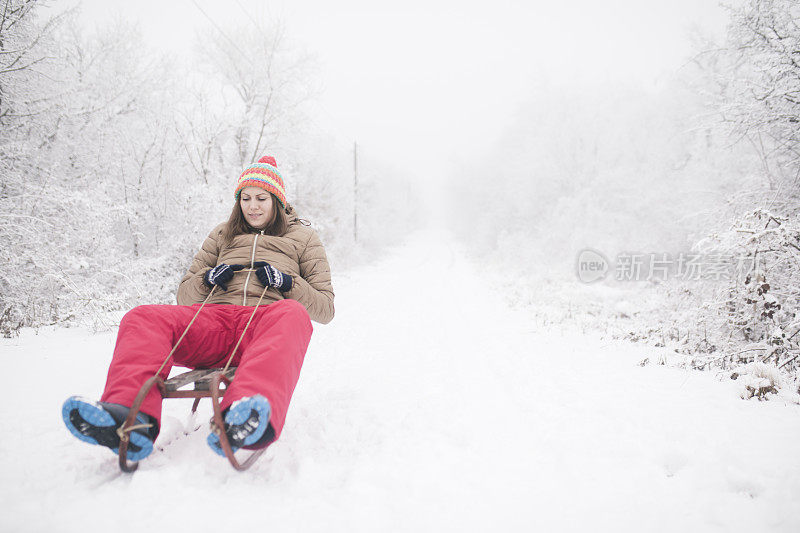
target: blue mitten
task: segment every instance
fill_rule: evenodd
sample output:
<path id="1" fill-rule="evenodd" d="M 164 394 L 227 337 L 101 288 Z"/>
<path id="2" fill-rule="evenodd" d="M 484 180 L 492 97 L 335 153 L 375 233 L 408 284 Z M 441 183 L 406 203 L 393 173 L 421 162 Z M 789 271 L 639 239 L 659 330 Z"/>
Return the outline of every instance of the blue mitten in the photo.
<path id="1" fill-rule="evenodd" d="M 228 265 L 222 262 L 205 273 L 204 282 L 207 286 L 212 287 L 215 285 L 219 286 L 223 291 L 227 290 L 227 283 L 230 282 L 233 277 L 235 271 L 241 270 L 245 267 L 241 265 Z"/>
<path id="2" fill-rule="evenodd" d="M 269 264 L 265 262 L 255 262 L 253 266 L 257 268 L 256 274 L 260 282 L 266 287 L 274 288 L 282 292 L 289 291 L 293 285 L 293 279 L 291 275 L 282 272 Z"/>

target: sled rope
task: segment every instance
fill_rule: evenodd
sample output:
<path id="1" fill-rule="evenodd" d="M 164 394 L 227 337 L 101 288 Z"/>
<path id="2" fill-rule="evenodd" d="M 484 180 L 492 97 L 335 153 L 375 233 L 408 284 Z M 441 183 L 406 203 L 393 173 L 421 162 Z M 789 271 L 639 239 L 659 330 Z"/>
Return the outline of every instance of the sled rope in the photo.
<path id="1" fill-rule="evenodd" d="M 169 353 L 155 374 L 156 376 L 160 374 L 173 354 L 176 350 L 199 314 L 214 293 L 217 286 L 218 285 L 214 285 L 208 295 L 202 303 L 193 317 L 178 340 Z"/>
<path id="2" fill-rule="evenodd" d="M 241 342 L 249 326 L 263 299 L 266 292 L 269 287 L 265 286 L 260 297 L 253 310 L 231 354 L 228 359 L 224 368 L 221 374 L 225 374 L 230 366 Z"/>
<path id="3" fill-rule="evenodd" d="M 154 424 L 148 423 L 146 424 L 139 424 L 128 427 L 124 427 L 124 424 L 117 428 L 116 431 L 117 434 L 122 441 L 129 442 L 129 433 L 138 429 L 148 429 L 154 426 Z"/>
<path id="4" fill-rule="evenodd" d="M 259 299 L 253 310 L 235 346 L 227 361 L 225 366 L 221 372 L 222 376 L 226 373 L 231 364 L 241 342 L 251 322 L 261 303 L 266 292 L 269 287 L 265 286 Z M 217 425 L 215 420 L 213 418 L 210 422 L 210 431 L 216 435 L 221 436 L 222 429 Z"/>

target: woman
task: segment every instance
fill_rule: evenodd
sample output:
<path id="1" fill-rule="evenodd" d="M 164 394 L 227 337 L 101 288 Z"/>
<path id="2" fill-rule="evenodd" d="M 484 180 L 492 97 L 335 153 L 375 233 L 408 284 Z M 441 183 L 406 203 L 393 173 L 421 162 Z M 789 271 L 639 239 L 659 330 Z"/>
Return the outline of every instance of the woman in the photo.
<path id="1" fill-rule="evenodd" d="M 316 233 L 298 218 L 293 208 L 286 202 L 284 185 L 274 158 L 266 156 L 242 171 L 235 192 L 235 204 L 229 219 L 212 230 L 181 281 L 177 293 L 177 305 L 148 305 L 135 307 L 122 318 L 105 388 L 100 403 L 74 396 L 65 401 L 61 412 L 68 429 L 80 440 L 109 447 L 117 454 L 120 440 L 116 430 L 125 420 L 141 385 L 155 374 L 194 316 L 198 316 L 159 375 L 166 380 L 172 363 L 191 368 L 224 367 L 238 340 L 242 337 L 232 364 L 239 367 L 221 402 L 227 435 L 234 451 L 242 447 L 250 449 L 264 448 L 279 437 L 313 329 L 309 319 L 325 324 L 333 320 L 334 310 L 330 271 L 325 252 Z M 137 425 L 142 426 L 131 432 L 127 458 L 135 462 L 149 455 L 159 431 L 162 397 L 155 386 L 142 403 Z M 213 450 L 224 456 L 217 434 L 211 432 L 207 441 Z M 205 307 L 197 314 L 198 307 L 207 299 Z"/>

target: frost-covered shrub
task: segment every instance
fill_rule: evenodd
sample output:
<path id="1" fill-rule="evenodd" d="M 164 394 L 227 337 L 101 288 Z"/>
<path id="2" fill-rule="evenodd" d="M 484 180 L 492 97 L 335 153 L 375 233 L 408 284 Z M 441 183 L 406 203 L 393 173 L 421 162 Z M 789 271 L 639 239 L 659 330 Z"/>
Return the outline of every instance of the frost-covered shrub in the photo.
<path id="1" fill-rule="evenodd" d="M 726 256 L 735 258 L 740 267 L 726 284 L 718 288 L 711 305 L 700 313 L 704 323 L 714 325 L 715 343 L 723 352 L 723 356 L 714 355 L 715 364 L 728 363 L 733 366 L 753 362 L 768 364 L 796 378 L 800 363 L 800 223 L 796 218 L 782 217 L 765 210 L 759 209 L 741 218 L 729 231 L 716 234 L 702 242 L 701 246 L 712 246 Z"/>
<path id="2" fill-rule="evenodd" d="M 756 398 L 760 400 L 767 399 L 769 394 L 776 394 L 781 384 L 781 379 L 777 368 L 763 363 L 752 363 L 742 370 L 746 377 L 740 378 L 743 383 L 743 389 L 740 396 L 744 399 Z"/>
<path id="3" fill-rule="evenodd" d="M 743 217 L 729 232 L 712 236 L 703 244 L 712 245 L 733 257 L 738 258 L 743 268 L 732 277 L 727 288 L 728 297 L 724 302 L 724 309 L 731 332 L 734 336 L 751 343 L 762 342 L 771 347 L 769 358 L 775 357 L 775 363 L 786 353 L 788 340 L 785 329 L 795 327 L 800 299 L 800 225 L 796 219 L 782 217 L 765 210 L 759 209 Z"/>
<path id="4" fill-rule="evenodd" d="M 715 282 L 674 279 L 658 287 L 653 287 L 648 297 L 639 300 L 637 312 L 631 321 L 616 320 L 613 325 L 617 336 L 668 347 L 686 356 L 677 363 L 692 369 L 717 371 L 744 383 L 745 396 L 763 399 L 783 386 L 800 393 L 800 249 L 800 221 L 759 209 L 742 216 L 729 230 L 717 232 L 697 243 L 696 250 L 728 259 L 730 276 Z"/>

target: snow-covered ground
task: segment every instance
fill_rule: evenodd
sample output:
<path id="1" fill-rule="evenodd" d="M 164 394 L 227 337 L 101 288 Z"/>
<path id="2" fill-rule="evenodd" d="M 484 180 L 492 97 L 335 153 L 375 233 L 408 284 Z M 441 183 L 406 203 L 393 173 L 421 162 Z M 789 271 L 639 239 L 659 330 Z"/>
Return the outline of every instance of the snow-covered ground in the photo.
<path id="1" fill-rule="evenodd" d="M 642 359 L 658 360 L 658 349 L 607 341 L 566 329 L 545 330 L 520 312 L 510 310 L 481 273 L 444 234 L 418 234 L 374 264 L 335 277 L 337 315 L 330 326 L 317 326 L 282 438 L 248 472 L 238 473 L 205 445 L 210 407 L 205 401 L 195 421 L 189 419 L 190 400 L 166 402 L 164 426 L 155 451 L 133 475 L 119 473 L 114 455 L 104 448 L 84 444 L 69 435 L 60 418 L 60 404 L 71 394 L 99 397 L 116 334 L 92 334 L 79 329 L 44 329 L 0 341 L 0 360 L 6 376 L 0 440 L 0 531 L 126 532 L 148 530 L 249 531 L 800 531 L 800 407 L 784 401 L 742 401 L 736 382 L 722 382 L 707 374 L 635 364 Z"/>

